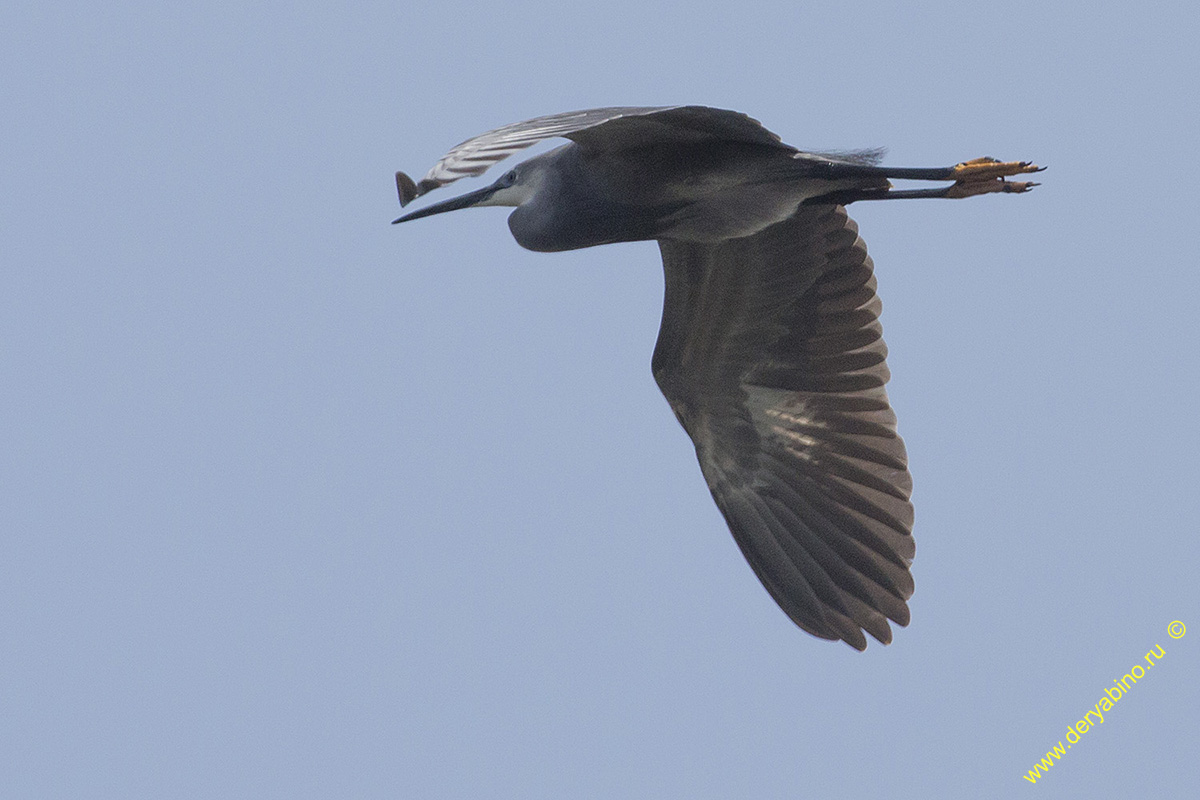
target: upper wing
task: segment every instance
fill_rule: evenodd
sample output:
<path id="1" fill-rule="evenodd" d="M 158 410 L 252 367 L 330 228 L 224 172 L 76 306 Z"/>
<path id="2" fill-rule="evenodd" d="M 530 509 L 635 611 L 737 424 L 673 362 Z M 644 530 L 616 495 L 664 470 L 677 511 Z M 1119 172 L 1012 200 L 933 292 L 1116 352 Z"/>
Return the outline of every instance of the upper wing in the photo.
<path id="1" fill-rule="evenodd" d="M 555 114 L 508 125 L 474 137 L 454 147 L 417 183 L 400 171 L 395 175 L 402 206 L 420 195 L 464 177 L 480 175 L 496 163 L 544 139 L 555 137 L 566 137 L 586 147 L 615 149 L 653 142 L 694 142 L 717 139 L 761 144 L 790 149 L 757 121 L 738 112 L 699 106 L 665 106 L 661 107 L 611 107 Z"/>
<path id="2" fill-rule="evenodd" d="M 655 378 L 695 445 L 704 476 L 746 559 L 775 600 L 800 627 L 821 638 L 842 639 L 860 650 L 866 647 L 863 629 L 886 644 L 892 639 L 887 617 L 905 626 L 913 583 L 908 567 L 913 556 L 911 486 L 905 450 L 884 387 L 888 378 L 872 262 L 854 224 L 840 205 L 802 206 L 794 216 L 755 235 L 714 245 L 661 240 L 666 282 L 663 322 L 653 360 Z"/>

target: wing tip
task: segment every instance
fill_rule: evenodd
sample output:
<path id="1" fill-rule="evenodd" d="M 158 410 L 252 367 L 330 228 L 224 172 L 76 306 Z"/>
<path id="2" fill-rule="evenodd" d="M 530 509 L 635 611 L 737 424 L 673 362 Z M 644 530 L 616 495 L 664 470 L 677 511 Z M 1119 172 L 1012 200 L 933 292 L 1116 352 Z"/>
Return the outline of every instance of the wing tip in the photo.
<path id="1" fill-rule="evenodd" d="M 864 652 L 867 648 L 867 641 L 861 630 L 855 627 L 853 633 L 848 636 L 844 633 L 840 635 L 841 640 L 859 652 Z M 885 645 L 890 642 L 884 642 Z"/>
<path id="2" fill-rule="evenodd" d="M 401 207 L 405 206 L 414 199 L 426 193 L 443 185 L 446 181 L 441 181 L 429 178 L 425 178 L 416 183 L 410 176 L 398 170 L 395 175 L 398 194 Z"/>
<path id="3" fill-rule="evenodd" d="M 411 177 L 400 171 L 396 171 L 395 177 L 399 199 L 401 207 L 405 206 L 419 195 L 420 193 L 416 184 Z"/>

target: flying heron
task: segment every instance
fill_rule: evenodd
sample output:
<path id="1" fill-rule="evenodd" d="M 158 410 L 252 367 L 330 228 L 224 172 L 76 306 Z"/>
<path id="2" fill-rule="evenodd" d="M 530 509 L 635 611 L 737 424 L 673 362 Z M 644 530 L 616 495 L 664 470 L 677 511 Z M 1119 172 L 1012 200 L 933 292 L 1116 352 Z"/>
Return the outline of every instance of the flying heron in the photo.
<path id="1" fill-rule="evenodd" d="M 854 201 L 909 198 L 962 198 L 991 192 L 1022 193 L 1037 184 L 1006 179 L 1041 169 L 1029 163 L 980 158 L 937 169 L 880 167 L 881 151 L 801 152 L 742 113 L 699 106 L 601 108 L 540 117 L 490 131 L 453 147 L 420 182 L 396 172 L 401 206 L 432 190 L 486 169 L 546 137 L 565 137 L 569 143 L 519 164 L 490 186 L 401 216 L 396 223 L 473 206 L 515 206 L 507 222 L 518 244 L 533 251 L 561 251 L 625 241 L 658 240 L 665 273 L 664 311 L 651 366 L 656 381 L 695 447 L 702 473 L 741 551 L 768 592 L 794 623 L 811 634 L 866 649 L 865 631 L 886 645 L 892 638 L 889 619 L 904 627 L 910 619 L 913 508 L 906 453 L 884 388 L 888 378 L 872 261 L 844 207 Z M 893 190 L 888 178 L 950 182 L 947 187 Z"/>

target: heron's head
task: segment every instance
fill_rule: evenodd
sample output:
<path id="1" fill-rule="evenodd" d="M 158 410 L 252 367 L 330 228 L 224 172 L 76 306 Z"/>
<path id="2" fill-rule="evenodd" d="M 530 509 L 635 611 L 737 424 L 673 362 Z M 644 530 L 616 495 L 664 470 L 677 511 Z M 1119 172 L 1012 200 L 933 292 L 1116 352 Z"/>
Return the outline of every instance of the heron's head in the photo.
<path id="1" fill-rule="evenodd" d="M 509 216 L 508 226 L 518 244 L 527 249 L 541 252 L 560 251 L 631 239 L 620 231 L 616 236 L 605 223 L 605 215 L 596 213 L 596 203 L 586 189 L 581 190 L 579 184 L 587 186 L 585 170 L 580 169 L 578 148 L 574 145 L 565 145 L 525 161 L 508 171 L 490 186 L 424 208 L 400 217 L 393 224 L 454 210 L 477 206 L 506 206 L 516 208 Z"/>
<path id="2" fill-rule="evenodd" d="M 478 206 L 499 206 L 518 207 L 525 203 L 534 193 L 540 184 L 543 173 L 535 159 L 512 168 L 492 184 L 475 191 L 431 205 L 403 216 L 393 221 L 394 224 L 445 212 Z"/>

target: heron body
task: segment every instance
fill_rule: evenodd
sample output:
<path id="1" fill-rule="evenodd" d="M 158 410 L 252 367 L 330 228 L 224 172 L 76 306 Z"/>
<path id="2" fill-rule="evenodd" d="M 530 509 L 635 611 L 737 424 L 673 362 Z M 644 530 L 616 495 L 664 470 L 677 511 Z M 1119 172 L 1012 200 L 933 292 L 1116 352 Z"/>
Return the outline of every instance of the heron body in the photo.
<path id="1" fill-rule="evenodd" d="M 770 225 L 787 219 L 804 200 L 840 188 L 850 188 L 863 180 L 823 180 L 812 175 L 813 165 L 793 158 L 780 149 L 741 143 L 658 145 L 631 151 L 592 151 L 572 143 L 518 165 L 514 180 L 537 187 L 509 218 L 510 228 L 519 244 L 531 250 L 564 250 L 617 242 L 658 239 L 712 243 L 753 235 Z"/>
<path id="2" fill-rule="evenodd" d="M 1029 163 L 979 159 L 944 168 L 887 168 L 876 165 L 879 153 L 822 154 L 798 151 L 743 114 L 698 106 L 596 109 L 538 118 L 488 132 L 456 146 L 418 183 L 398 172 L 401 204 L 467 175 L 477 175 L 518 150 L 555 135 L 572 142 L 519 164 L 490 186 L 400 217 L 399 222 L 470 206 L 512 205 L 509 226 L 518 244 L 535 251 L 560 251 L 625 241 L 658 240 L 665 272 L 664 312 L 651 366 L 655 379 L 696 449 L 703 475 L 743 554 L 772 597 L 797 625 L 815 635 L 865 649 L 864 631 L 885 644 L 892 640 L 888 621 L 909 623 L 913 515 L 907 458 L 885 390 L 888 374 L 872 260 L 843 206 L 858 200 L 924 197 L 962 197 L 991 192 L 1023 192 L 1036 184 L 1008 181 L 1011 175 L 1038 170 Z M 892 189 L 889 177 L 949 181 L 944 188 L 902 191 Z"/>

